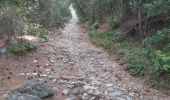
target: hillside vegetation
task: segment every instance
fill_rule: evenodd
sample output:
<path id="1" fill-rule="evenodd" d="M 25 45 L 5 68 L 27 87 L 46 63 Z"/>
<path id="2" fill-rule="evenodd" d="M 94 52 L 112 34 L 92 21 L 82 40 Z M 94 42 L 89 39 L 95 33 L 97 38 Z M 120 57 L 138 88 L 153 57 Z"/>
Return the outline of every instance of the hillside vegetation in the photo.
<path id="1" fill-rule="evenodd" d="M 124 67 L 128 71 L 135 76 L 141 76 L 145 78 L 147 83 L 156 88 L 170 89 L 170 51 L 170 8 L 170 0 L 72 0 L 73 4 L 76 9 L 81 21 L 84 25 L 90 32 L 91 41 L 95 44 L 103 47 L 108 50 L 112 54 L 117 54 L 117 59 Z"/>
<path id="2" fill-rule="evenodd" d="M 4 45 L 9 47 L 9 51 L 10 51 L 15 54 L 20 55 L 30 50 L 27 49 L 32 49 L 31 51 L 34 51 L 36 47 L 29 44 L 30 43 L 26 43 L 24 42 L 26 41 L 19 37 L 21 37 L 25 35 L 32 35 L 44 39 L 44 41 L 48 41 L 48 34 L 50 29 L 64 27 L 64 22 L 66 22 L 70 17 L 70 12 L 69 8 L 70 4 L 68 0 L 19 0 L 0 0 L 0 34 L 1 38 L 5 41 Z"/>

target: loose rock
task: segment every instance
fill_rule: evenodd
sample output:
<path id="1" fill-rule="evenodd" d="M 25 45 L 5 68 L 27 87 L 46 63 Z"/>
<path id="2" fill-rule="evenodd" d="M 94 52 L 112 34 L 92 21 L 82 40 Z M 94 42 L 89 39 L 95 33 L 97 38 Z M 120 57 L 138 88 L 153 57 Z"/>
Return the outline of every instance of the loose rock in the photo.
<path id="1" fill-rule="evenodd" d="M 42 100 L 40 97 L 31 95 L 18 92 L 16 92 L 11 94 L 5 99 L 8 100 Z"/>
<path id="2" fill-rule="evenodd" d="M 21 88 L 20 87 L 19 92 L 28 94 L 40 97 L 40 98 L 44 98 L 49 97 L 55 94 L 53 93 L 55 92 L 52 88 L 47 85 L 43 83 L 37 82 L 30 82 L 28 83 Z"/>

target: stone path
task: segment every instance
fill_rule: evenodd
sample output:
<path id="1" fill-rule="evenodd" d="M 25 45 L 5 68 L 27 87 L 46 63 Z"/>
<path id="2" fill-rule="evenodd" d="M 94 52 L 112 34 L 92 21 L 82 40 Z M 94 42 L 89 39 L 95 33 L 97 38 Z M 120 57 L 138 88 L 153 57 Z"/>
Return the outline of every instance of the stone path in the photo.
<path id="1" fill-rule="evenodd" d="M 72 9 L 72 13 L 73 17 L 70 20 L 66 25 L 63 31 L 57 35 L 56 41 L 54 38 L 54 43 L 49 44 L 52 48 L 55 53 L 55 55 L 49 58 L 51 62 L 55 61 L 54 65 L 58 66 L 59 71 L 54 75 L 50 74 L 45 76 L 46 80 L 51 80 L 57 84 L 65 84 L 65 88 L 63 90 L 62 95 L 66 98 L 68 98 L 64 100 L 165 100 L 169 100 L 167 96 L 162 94 L 155 90 L 143 85 L 143 82 L 140 82 L 136 79 L 132 77 L 128 74 L 116 63 L 111 59 L 110 59 L 108 54 L 101 48 L 91 44 L 87 33 L 82 31 L 78 23 L 78 19 L 74 11 Z"/>
<path id="2" fill-rule="evenodd" d="M 88 33 L 84 32 L 78 24 L 78 19 L 74 11 L 72 9 L 72 17 L 65 27 L 62 32 L 58 32 L 55 30 L 51 32 L 50 39 L 47 44 L 42 44 L 41 46 L 48 45 L 48 50 L 44 52 L 40 52 L 42 57 L 38 58 L 33 58 L 32 64 L 28 64 L 23 66 L 25 68 L 31 69 L 34 64 L 39 63 L 36 67 L 37 69 L 31 73 L 29 72 L 17 73 L 18 77 L 23 77 L 32 76 L 27 79 L 37 78 L 40 81 L 44 81 L 53 85 L 56 90 L 56 96 L 52 99 L 47 100 L 170 100 L 168 96 L 163 94 L 158 91 L 148 87 L 144 85 L 144 83 L 138 79 L 134 78 L 124 71 L 124 69 L 115 62 L 109 55 L 105 50 L 92 44 L 89 39 Z M 47 60 L 47 63 L 40 61 L 44 56 Z M 46 63 L 45 66 L 42 67 L 43 63 Z M 40 69 L 44 71 L 35 71 Z"/>

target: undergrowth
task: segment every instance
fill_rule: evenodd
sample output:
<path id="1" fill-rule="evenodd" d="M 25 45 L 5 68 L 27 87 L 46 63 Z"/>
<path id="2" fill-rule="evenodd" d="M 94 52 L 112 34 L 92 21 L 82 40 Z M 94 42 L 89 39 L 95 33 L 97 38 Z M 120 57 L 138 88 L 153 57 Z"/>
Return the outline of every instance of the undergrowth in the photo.
<path id="1" fill-rule="evenodd" d="M 149 84 L 157 89 L 162 88 L 166 89 L 170 89 L 170 29 L 164 29 L 157 32 L 151 36 L 147 37 L 143 40 L 137 41 L 120 36 L 117 32 L 112 29 L 111 29 L 104 32 L 101 32 L 97 30 L 92 30 L 92 33 L 90 34 L 91 42 L 99 46 L 103 47 L 110 52 L 117 55 L 118 59 L 123 65 L 125 69 L 131 73 L 131 75 L 144 77 Z"/>
<path id="2" fill-rule="evenodd" d="M 18 43 L 20 44 L 14 43 L 13 43 L 8 47 L 8 51 L 18 56 L 21 56 L 29 52 L 32 52 L 37 50 L 37 47 L 28 43 L 24 42 L 22 43 Z"/>
<path id="3" fill-rule="evenodd" d="M 44 39 L 45 42 L 49 41 L 48 40 L 48 34 L 49 32 L 46 28 L 42 27 L 43 26 L 38 24 L 32 23 L 30 24 L 28 24 L 25 30 L 28 35 L 31 35 L 36 36 L 40 38 Z"/>

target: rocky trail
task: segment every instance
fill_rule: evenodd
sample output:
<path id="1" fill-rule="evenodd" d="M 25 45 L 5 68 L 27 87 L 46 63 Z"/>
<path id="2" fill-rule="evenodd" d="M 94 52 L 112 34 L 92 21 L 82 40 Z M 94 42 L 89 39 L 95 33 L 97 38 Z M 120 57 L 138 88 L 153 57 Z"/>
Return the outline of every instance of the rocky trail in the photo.
<path id="1" fill-rule="evenodd" d="M 131 76 L 118 64 L 112 59 L 106 51 L 101 48 L 94 45 L 89 41 L 88 33 L 83 30 L 78 24 L 78 19 L 74 11 L 72 11 L 72 17 L 65 27 L 62 31 L 53 30 L 49 37 L 49 42 L 45 43 L 40 42 L 36 42 L 40 49 L 36 53 L 30 54 L 26 57 L 19 58 L 11 57 L 7 62 L 7 67 L 2 77 L 0 77 L 0 100 L 7 96 L 8 93 L 13 90 L 28 82 L 35 80 L 39 80 L 40 82 L 44 82 L 50 85 L 55 91 L 54 95 L 53 97 L 42 99 L 45 100 L 169 100 L 170 98 L 166 95 L 145 85 L 140 79 L 135 78 Z M 42 100 L 36 98 L 32 100 Z"/>

